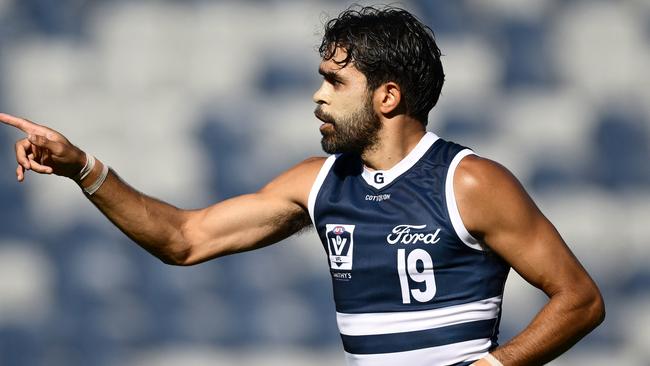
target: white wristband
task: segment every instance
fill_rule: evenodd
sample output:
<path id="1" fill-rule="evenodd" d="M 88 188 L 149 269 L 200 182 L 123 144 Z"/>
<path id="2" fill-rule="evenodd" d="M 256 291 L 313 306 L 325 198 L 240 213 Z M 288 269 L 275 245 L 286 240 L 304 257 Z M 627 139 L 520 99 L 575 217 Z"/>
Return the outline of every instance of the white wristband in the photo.
<path id="1" fill-rule="evenodd" d="M 483 358 L 486 361 L 492 366 L 504 366 L 499 360 L 495 358 L 492 354 L 488 353 L 488 355 Z"/>
<path id="2" fill-rule="evenodd" d="M 80 172 L 74 177 L 75 182 L 80 182 L 88 176 L 94 167 L 96 162 L 96 161 L 95 157 L 86 153 L 86 162 L 84 166 Z"/>
<path id="3" fill-rule="evenodd" d="M 105 164 L 104 164 L 100 175 L 95 182 L 86 188 L 82 188 L 85 193 L 90 196 L 92 195 L 102 186 L 106 179 L 108 175 L 109 171 L 109 167 Z"/>

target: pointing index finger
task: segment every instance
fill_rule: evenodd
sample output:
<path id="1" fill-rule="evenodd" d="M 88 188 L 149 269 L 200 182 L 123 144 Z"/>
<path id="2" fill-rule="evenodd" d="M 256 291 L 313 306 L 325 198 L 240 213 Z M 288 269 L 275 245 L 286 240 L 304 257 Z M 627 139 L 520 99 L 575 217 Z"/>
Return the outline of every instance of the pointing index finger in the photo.
<path id="1" fill-rule="evenodd" d="M 0 113 L 0 121 L 6 124 L 17 128 L 28 134 L 36 132 L 41 132 L 39 128 L 40 126 L 34 123 L 21 118 L 15 117 L 4 113 Z"/>

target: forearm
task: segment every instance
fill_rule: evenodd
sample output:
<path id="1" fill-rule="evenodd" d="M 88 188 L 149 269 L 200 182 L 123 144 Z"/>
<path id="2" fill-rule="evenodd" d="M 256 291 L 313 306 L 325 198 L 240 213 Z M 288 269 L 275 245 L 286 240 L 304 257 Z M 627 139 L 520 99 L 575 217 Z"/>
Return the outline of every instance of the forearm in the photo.
<path id="1" fill-rule="evenodd" d="M 581 296 L 572 291 L 566 291 L 554 295 L 525 329 L 511 340 L 491 353 L 506 366 L 517 365 L 542 365 L 552 360 L 567 350 L 602 322 L 604 315 L 604 305 L 598 293 L 589 293 Z"/>
<path id="2" fill-rule="evenodd" d="M 111 170 L 105 181 L 97 191 L 88 198 L 108 219 L 131 239 L 143 248 L 166 263 L 173 264 L 182 263 L 184 258 L 189 254 L 189 246 L 183 238 L 183 227 L 187 213 L 171 205 L 147 196 L 131 187 L 120 178 L 115 172 Z M 93 170 L 79 185 L 83 188 L 87 188 L 100 177 L 103 164 L 98 160 Z"/>
<path id="3" fill-rule="evenodd" d="M 33 171 L 40 174 L 53 174 L 70 178 L 79 184 L 91 202 L 112 222 L 129 237 L 146 250 L 168 264 L 190 265 L 221 256 L 254 249 L 280 241 L 310 223 L 306 208 L 308 195 L 318 172 L 324 162 L 324 158 L 308 159 L 275 179 L 257 193 L 236 197 L 199 210 L 182 210 L 138 192 L 120 179 L 115 173 L 104 169 L 103 163 L 90 158 L 60 133 L 27 120 L 0 113 L 0 122 L 13 126 L 26 133 L 27 137 L 17 141 L 15 147 L 17 164 L 16 177 L 19 182 L 24 181 L 26 171 Z"/>

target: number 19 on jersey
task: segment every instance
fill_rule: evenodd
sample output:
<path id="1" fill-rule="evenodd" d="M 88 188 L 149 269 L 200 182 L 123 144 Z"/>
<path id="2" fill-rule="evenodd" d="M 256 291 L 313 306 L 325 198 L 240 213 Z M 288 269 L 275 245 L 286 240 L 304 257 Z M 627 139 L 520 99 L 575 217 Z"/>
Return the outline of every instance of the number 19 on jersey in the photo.
<path id="1" fill-rule="evenodd" d="M 399 277 L 403 304 L 411 304 L 411 297 L 418 302 L 427 302 L 433 299 L 436 293 L 436 286 L 433 268 L 433 260 L 427 251 L 418 248 L 413 250 L 406 254 L 406 249 L 398 249 L 397 254 L 397 268 Z M 420 288 L 410 289 L 410 281 L 425 284 L 423 291 Z M 422 270 L 418 271 L 418 262 L 422 262 Z"/>

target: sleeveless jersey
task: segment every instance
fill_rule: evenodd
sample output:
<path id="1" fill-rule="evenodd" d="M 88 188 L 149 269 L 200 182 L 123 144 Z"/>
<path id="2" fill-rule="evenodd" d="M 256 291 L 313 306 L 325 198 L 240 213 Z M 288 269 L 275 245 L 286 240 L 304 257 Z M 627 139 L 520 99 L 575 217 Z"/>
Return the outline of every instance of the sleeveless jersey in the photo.
<path id="1" fill-rule="evenodd" d="M 503 290 L 509 267 L 502 259 L 478 242 L 464 227 L 454 197 L 453 176 L 458 163 L 472 151 L 454 143 L 445 141 L 429 131 L 406 157 L 392 168 L 385 171 L 372 171 L 364 166 L 359 156 L 345 154 L 329 156 L 321 169 L 311 190 L 308 203 L 310 215 L 325 249 L 331 273 L 338 325 L 348 364 L 352 366 L 405 366 L 466 365 L 486 355 L 488 351 L 496 346 Z"/>

